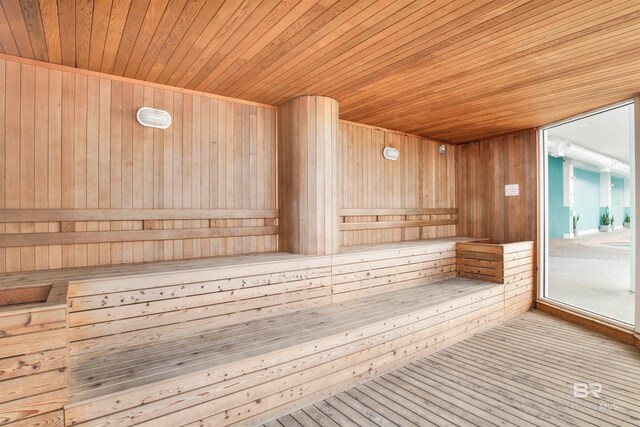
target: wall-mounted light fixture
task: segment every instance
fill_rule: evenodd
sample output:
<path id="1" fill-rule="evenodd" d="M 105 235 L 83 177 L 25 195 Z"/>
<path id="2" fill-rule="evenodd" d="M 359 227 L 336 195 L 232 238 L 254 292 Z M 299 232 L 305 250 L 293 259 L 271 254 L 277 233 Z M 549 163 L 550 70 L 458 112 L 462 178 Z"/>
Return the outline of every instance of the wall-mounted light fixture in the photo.
<path id="1" fill-rule="evenodd" d="M 445 154 L 446 152 L 446 145 L 444 144 L 440 144 L 439 147 L 439 154 Z"/>
<path id="2" fill-rule="evenodd" d="M 385 147 L 383 151 L 383 157 L 388 160 L 392 160 L 393 161 L 398 159 L 399 155 L 399 150 L 396 149 L 392 147 Z"/>
<path id="3" fill-rule="evenodd" d="M 145 107 L 142 107 L 137 111 L 136 116 L 138 122 L 143 126 L 161 129 L 167 129 L 171 125 L 172 121 L 172 117 L 167 111 Z"/>

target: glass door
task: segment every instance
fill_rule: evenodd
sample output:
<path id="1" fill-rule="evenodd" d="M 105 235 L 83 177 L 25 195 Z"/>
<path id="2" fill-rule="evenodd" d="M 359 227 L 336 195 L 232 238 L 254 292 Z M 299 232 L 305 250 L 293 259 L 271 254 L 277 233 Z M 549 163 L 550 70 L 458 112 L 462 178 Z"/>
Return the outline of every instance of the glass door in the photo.
<path id="1" fill-rule="evenodd" d="M 633 209 L 634 177 L 633 171 L 634 103 L 627 102 L 546 127 L 541 130 L 542 198 L 544 216 L 542 234 L 544 252 L 542 297 L 555 302 L 615 323 L 633 326 L 635 313 L 634 263 L 632 259 L 633 238 L 632 230 L 636 225 Z"/>

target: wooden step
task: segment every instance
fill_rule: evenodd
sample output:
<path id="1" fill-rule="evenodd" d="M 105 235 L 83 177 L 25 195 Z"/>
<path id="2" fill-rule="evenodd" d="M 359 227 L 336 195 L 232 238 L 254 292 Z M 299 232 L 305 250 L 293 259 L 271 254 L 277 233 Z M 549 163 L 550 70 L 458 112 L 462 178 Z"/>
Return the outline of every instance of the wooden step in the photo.
<path id="1" fill-rule="evenodd" d="M 484 283 L 466 279 L 453 279 L 445 281 L 301 311 L 212 330 L 208 332 L 150 346 L 86 358 L 72 358 L 71 402 L 66 408 L 66 425 L 132 425 L 162 421 L 171 425 L 197 421 L 201 415 L 216 416 L 216 425 L 227 425 L 222 414 L 241 406 L 240 414 L 251 415 L 251 411 L 266 407 L 268 401 L 288 402 L 338 383 L 349 377 L 347 371 L 354 369 L 354 377 L 361 377 L 381 368 L 392 359 L 418 353 L 446 340 L 451 333 L 495 321 L 503 315 L 503 285 Z M 245 415 L 234 415 L 232 419 L 241 420 Z"/>

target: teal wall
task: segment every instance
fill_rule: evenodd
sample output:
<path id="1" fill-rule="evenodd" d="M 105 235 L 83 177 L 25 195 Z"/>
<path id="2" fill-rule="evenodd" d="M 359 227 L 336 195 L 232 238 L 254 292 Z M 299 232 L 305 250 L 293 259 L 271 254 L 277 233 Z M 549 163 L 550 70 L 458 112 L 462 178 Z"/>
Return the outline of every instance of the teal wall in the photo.
<path id="1" fill-rule="evenodd" d="M 569 213 L 569 208 L 563 205 L 563 158 L 559 158 L 548 156 L 548 183 L 549 187 L 548 192 L 549 218 L 549 237 L 554 238 L 562 238 L 564 233 L 569 233 L 570 228 Z"/>
<path id="2" fill-rule="evenodd" d="M 574 185 L 574 209 L 576 214 L 581 216 L 578 225 L 578 230 L 597 229 L 599 226 L 600 202 L 600 174 L 574 167 L 574 174 L 575 178 Z"/>
<path id="3" fill-rule="evenodd" d="M 611 183 L 614 185 L 611 189 L 611 206 L 610 211 L 614 218 L 614 225 L 617 227 L 622 225 L 624 218 L 624 180 L 620 178 L 611 177 Z"/>
<path id="4" fill-rule="evenodd" d="M 578 231 L 598 229 L 600 223 L 600 214 L 604 212 L 605 208 L 600 206 L 600 173 L 589 171 L 574 166 L 574 210 L 576 215 L 581 215 L 578 224 Z M 569 208 L 564 206 L 563 193 L 563 167 L 564 159 L 548 156 L 548 174 L 549 238 L 562 238 L 564 234 L 569 232 L 572 226 L 569 214 Z M 611 205 L 608 209 L 615 219 L 615 225 L 618 227 L 622 225 L 625 213 L 630 211 L 629 207 L 624 208 L 624 179 L 612 177 L 610 182 L 614 185 L 611 190 Z"/>

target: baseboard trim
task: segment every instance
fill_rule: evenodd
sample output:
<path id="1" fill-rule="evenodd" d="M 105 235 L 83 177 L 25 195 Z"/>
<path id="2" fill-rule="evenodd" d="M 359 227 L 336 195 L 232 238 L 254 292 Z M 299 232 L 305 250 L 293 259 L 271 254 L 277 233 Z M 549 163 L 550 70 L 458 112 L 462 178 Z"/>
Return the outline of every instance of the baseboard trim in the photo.
<path id="1" fill-rule="evenodd" d="M 640 348 L 640 335 L 635 334 L 633 330 L 624 328 L 614 325 L 602 321 L 554 304 L 544 300 L 537 300 L 535 307 L 537 310 L 585 327 L 592 330 L 596 331 L 617 341 Z"/>

